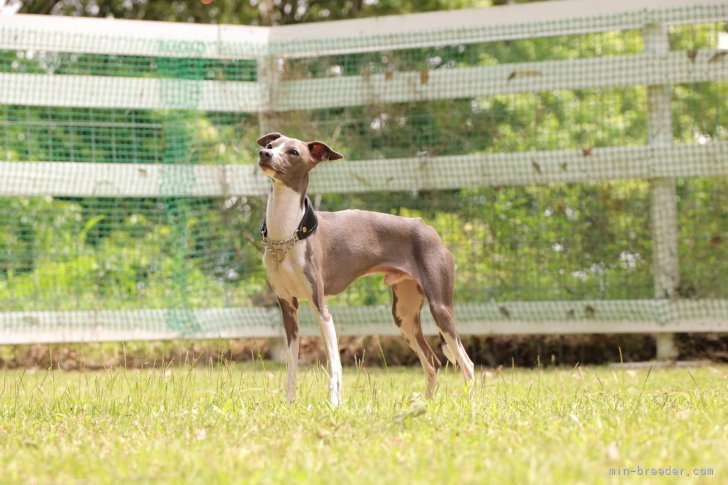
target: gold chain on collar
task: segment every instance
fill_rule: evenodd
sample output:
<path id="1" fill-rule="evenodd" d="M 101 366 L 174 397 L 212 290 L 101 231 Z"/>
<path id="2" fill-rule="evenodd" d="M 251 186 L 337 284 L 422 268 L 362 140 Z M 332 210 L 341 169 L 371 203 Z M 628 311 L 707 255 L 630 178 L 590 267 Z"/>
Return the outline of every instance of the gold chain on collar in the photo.
<path id="1" fill-rule="evenodd" d="M 300 240 L 297 231 L 290 238 L 283 240 L 270 240 L 267 236 L 263 236 L 263 243 L 266 249 L 270 251 L 275 262 L 280 263 L 284 260 L 288 251 Z"/>

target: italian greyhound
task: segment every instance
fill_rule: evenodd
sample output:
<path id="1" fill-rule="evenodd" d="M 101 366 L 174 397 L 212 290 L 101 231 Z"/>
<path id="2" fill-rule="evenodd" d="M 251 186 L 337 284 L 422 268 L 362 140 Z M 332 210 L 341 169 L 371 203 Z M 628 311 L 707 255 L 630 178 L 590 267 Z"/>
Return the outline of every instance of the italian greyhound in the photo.
<path id="1" fill-rule="evenodd" d="M 311 302 L 324 341 L 329 367 L 330 404 L 337 407 L 341 401 L 342 370 L 334 323 L 326 303 L 326 298 L 340 293 L 357 278 L 370 274 L 382 274 L 386 285 L 391 286 L 393 295 L 392 313 L 396 324 L 412 349 L 416 352 L 426 375 L 426 397 L 431 398 L 434 392 L 437 374 L 441 364 L 422 333 L 420 315 L 425 297 L 441 335 L 444 355 L 462 370 L 466 382 L 473 383 L 474 367 L 463 346 L 456 329 L 453 311 L 454 259 L 436 231 L 418 218 L 407 218 L 381 213 L 357 210 L 333 212 L 314 211 L 306 194 L 310 172 L 321 162 L 344 158 L 321 141 L 306 142 L 276 133 L 270 133 L 257 140 L 260 149 L 258 164 L 264 174 L 272 180 L 262 232 L 265 251 L 263 262 L 268 279 L 279 303 L 287 342 L 287 399 L 295 401 L 299 347 L 299 323 L 297 313 L 300 299 Z"/>

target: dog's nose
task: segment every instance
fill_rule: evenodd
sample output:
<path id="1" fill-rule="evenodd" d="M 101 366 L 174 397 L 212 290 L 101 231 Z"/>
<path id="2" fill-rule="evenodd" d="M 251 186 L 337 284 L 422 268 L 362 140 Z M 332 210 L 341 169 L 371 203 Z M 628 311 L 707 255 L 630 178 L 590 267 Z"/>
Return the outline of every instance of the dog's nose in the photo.
<path id="1" fill-rule="evenodd" d="M 259 150 L 259 156 L 261 159 L 270 158 L 272 157 L 272 153 L 268 150 L 263 149 L 265 150 Z"/>

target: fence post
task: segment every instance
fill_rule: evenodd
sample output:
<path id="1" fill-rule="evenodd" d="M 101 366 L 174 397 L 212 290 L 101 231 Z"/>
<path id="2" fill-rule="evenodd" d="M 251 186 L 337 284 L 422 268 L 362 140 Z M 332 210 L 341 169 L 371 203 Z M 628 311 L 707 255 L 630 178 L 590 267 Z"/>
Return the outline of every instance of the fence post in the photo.
<path id="1" fill-rule="evenodd" d="M 267 52 L 257 58 L 257 81 L 261 89 L 261 95 L 263 102 L 260 110 L 258 114 L 259 137 L 277 130 L 272 119 L 272 90 L 275 84 L 278 80 L 278 70 L 276 65 L 277 59 Z M 268 343 L 271 359 L 283 363 L 287 360 L 287 343 L 282 326 L 280 330 L 281 336 L 268 339 Z"/>
<path id="2" fill-rule="evenodd" d="M 672 299 L 679 285 L 680 275 L 678 256 L 678 234 L 676 184 L 674 178 L 656 178 L 651 181 L 651 209 L 653 253 L 654 290 L 656 299 Z M 673 144 L 671 102 L 671 86 L 667 84 L 647 86 L 647 109 L 648 145 L 655 147 L 668 146 Z M 658 55 L 667 54 L 670 48 L 667 26 L 662 24 L 647 24 L 643 30 L 644 48 L 646 52 Z M 678 354 L 675 344 L 675 335 L 671 333 L 656 333 L 655 337 L 656 343 L 656 359 L 661 360 L 674 360 Z"/>

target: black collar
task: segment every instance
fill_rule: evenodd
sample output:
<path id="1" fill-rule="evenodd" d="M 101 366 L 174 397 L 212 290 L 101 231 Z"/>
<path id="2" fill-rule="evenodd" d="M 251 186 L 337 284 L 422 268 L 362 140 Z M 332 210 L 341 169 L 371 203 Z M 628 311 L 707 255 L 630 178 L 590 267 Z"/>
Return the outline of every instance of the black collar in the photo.
<path id="1" fill-rule="evenodd" d="M 296 233 L 300 241 L 310 236 L 314 232 L 318 225 L 318 221 L 313 207 L 310 198 L 306 195 L 304 199 L 305 208 L 305 212 L 300 223 L 299 224 Z M 268 234 L 267 225 L 264 217 L 264 221 L 261 230 L 263 237 L 267 238 Z"/>

